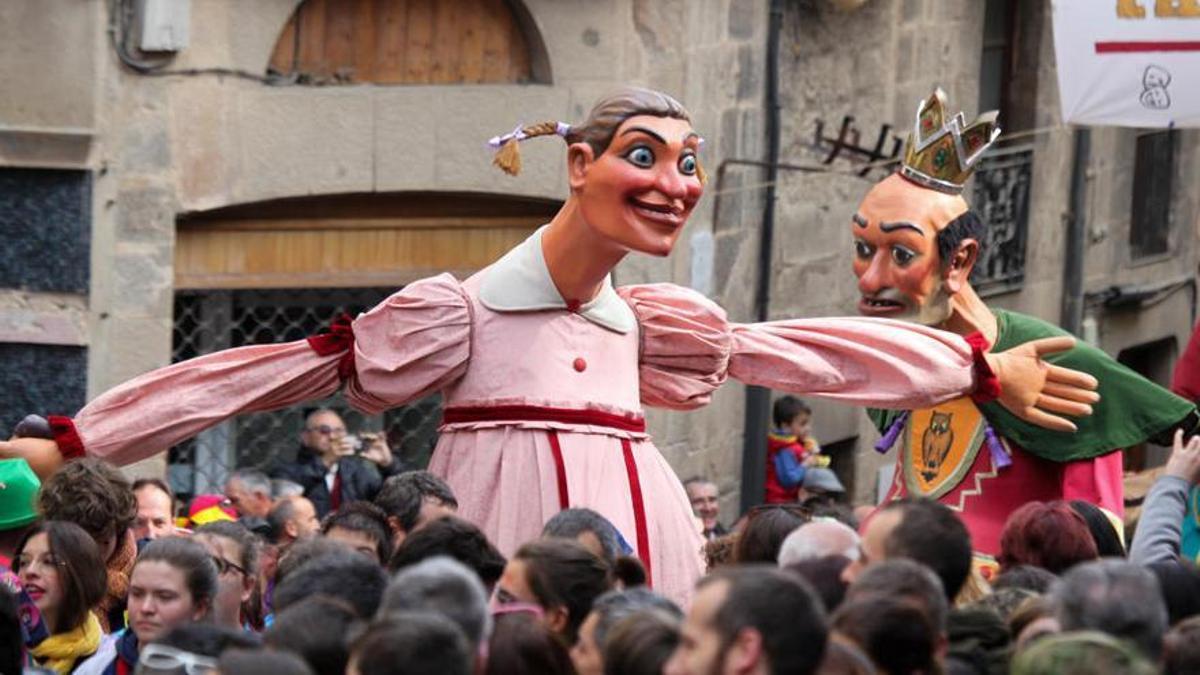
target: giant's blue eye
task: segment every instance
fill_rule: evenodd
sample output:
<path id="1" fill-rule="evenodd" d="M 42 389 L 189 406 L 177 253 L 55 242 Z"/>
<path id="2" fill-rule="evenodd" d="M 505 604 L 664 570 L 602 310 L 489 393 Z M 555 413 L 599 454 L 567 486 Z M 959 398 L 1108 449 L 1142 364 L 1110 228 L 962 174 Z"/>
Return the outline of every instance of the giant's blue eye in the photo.
<path id="1" fill-rule="evenodd" d="M 680 172 L 687 176 L 695 175 L 697 171 L 697 160 L 694 154 L 687 154 L 680 159 L 678 164 Z"/>
<path id="2" fill-rule="evenodd" d="M 638 145 L 627 151 L 624 157 L 631 163 L 641 168 L 648 168 L 652 167 L 655 161 L 655 156 L 653 152 L 649 147 L 642 145 Z"/>

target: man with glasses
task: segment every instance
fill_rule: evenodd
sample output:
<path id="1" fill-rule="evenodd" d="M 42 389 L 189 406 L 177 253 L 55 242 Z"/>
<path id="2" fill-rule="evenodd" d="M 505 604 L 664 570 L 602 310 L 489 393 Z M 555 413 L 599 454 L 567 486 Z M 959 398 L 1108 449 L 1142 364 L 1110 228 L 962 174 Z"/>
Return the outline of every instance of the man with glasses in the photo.
<path id="1" fill-rule="evenodd" d="M 360 500 L 372 500 L 379 491 L 384 477 L 398 472 L 404 467 L 392 454 L 382 434 L 363 437 L 358 445 L 347 434 L 346 426 L 339 414 L 329 409 L 318 409 L 308 415 L 300 437 L 301 447 L 295 462 L 277 467 L 271 477 L 287 479 L 304 487 L 304 496 L 311 501 L 320 518 L 345 503 Z"/>

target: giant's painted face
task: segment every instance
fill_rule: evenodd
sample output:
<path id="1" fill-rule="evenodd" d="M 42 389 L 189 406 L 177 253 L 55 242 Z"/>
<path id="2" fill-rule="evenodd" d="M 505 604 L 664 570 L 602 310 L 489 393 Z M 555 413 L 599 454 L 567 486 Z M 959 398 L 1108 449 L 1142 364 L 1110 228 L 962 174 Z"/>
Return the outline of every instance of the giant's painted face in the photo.
<path id="1" fill-rule="evenodd" d="M 898 175 L 892 175 L 872 188 L 851 219 L 855 250 L 853 269 L 859 281 L 860 300 L 857 307 L 862 315 L 905 320 L 935 326 L 950 316 L 950 294 L 946 290 L 942 264 L 936 242 L 936 234 L 968 208 L 960 196 L 948 195 L 917 186 Z"/>
<path id="2" fill-rule="evenodd" d="M 582 178 L 574 188 L 584 218 L 588 224 L 608 239 L 627 249 L 662 256 L 669 254 L 703 190 L 697 171 L 697 156 L 700 140 L 688 121 L 648 115 L 630 117 L 618 128 L 611 143 L 604 153 L 586 164 Z"/>

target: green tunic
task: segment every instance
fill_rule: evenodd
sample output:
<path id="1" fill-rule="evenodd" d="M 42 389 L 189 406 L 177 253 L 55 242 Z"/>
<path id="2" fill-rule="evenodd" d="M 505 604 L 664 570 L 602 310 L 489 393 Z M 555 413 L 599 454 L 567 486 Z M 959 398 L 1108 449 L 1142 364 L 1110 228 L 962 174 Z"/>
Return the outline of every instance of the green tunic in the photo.
<path id="1" fill-rule="evenodd" d="M 995 401 L 978 406 L 982 413 L 998 434 L 1032 454 L 1051 461 L 1064 462 L 1094 458 L 1117 449 L 1131 446 L 1168 431 L 1195 411 L 1195 405 L 1145 378 L 1113 359 L 1104 352 L 1079 340 L 1071 350 L 1047 357 L 1049 363 L 1089 373 L 1098 379 L 1101 400 L 1095 405 L 1091 416 L 1073 419 L 1078 428 L 1076 433 L 1052 431 L 1019 419 Z M 1037 318 L 1019 313 L 993 309 L 998 325 L 997 340 L 991 351 L 1001 352 L 1039 338 L 1069 335 L 1065 331 Z M 881 433 L 887 429 L 900 411 L 868 409 L 868 414 Z"/>

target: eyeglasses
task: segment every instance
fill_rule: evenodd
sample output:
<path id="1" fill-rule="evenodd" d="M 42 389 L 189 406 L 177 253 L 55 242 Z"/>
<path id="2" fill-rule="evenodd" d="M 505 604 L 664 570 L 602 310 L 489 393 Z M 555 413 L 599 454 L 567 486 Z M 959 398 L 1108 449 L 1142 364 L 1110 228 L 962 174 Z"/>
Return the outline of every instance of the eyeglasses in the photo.
<path id="1" fill-rule="evenodd" d="M 216 659 L 180 650 L 162 644 L 149 644 L 143 649 L 138 658 L 139 672 L 143 667 L 161 671 L 173 671 L 181 668 L 187 675 L 202 675 L 218 668 Z"/>
<path id="2" fill-rule="evenodd" d="M 336 433 L 343 434 L 347 431 L 345 427 L 335 427 L 323 424 L 313 427 L 307 427 L 306 431 L 314 433 L 319 433 L 325 435 L 331 435 Z"/>
<path id="3" fill-rule="evenodd" d="M 544 611 L 542 607 L 535 604 L 523 602 L 510 602 L 493 606 L 491 613 L 493 617 L 509 614 L 522 613 L 528 613 L 533 615 L 537 619 L 542 619 L 544 615 Z"/>
<path id="4" fill-rule="evenodd" d="M 247 571 L 242 567 L 217 555 L 213 555 L 212 558 L 218 570 L 219 574 L 223 575 L 232 570 L 236 571 L 244 576 L 248 576 Z"/>

